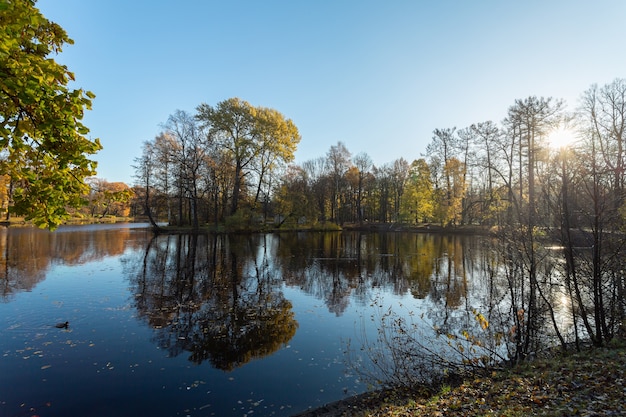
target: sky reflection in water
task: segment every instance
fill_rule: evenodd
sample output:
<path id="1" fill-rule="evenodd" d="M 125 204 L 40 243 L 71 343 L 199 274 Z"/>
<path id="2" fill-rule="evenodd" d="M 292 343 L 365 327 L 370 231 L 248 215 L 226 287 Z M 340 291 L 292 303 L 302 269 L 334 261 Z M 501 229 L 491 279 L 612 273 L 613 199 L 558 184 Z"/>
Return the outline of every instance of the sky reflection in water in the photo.
<path id="1" fill-rule="evenodd" d="M 346 342 L 361 340 L 364 331 L 373 339 L 377 324 L 369 318 L 377 313 L 371 303 L 374 298 L 384 306 L 403 303 L 405 308 L 422 312 L 427 299 L 437 295 L 437 285 L 431 283 L 433 255 L 424 245 L 442 244 L 440 237 L 396 238 L 350 234 L 308 235 L 266 235 L 191 239 L 187 236 L 161 236 L 155 241 L 148 231 L 140 228 L 91 226 L 52 233 L 29 229 L 1 231 L 0 238 L 4 247 L 0 327 L 0 415 L 167 416 L 243 415 L 286 416 L 367 390 L 345 363 Z M 54 327 L 56 322 L 70 321 L 68 330 Z M 237 344 L 229 353 L 221 339 Z"/>

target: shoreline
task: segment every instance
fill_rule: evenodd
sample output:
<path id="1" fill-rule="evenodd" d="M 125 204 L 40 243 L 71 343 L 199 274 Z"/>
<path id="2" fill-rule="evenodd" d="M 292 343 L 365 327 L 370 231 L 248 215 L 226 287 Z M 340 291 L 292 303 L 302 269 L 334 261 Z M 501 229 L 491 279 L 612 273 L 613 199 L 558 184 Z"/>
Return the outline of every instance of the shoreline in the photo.
<path id="1" fill-rule="evenodd" d="M 498 415 L 516 416 L 537 415 L 623 415 L 623 400 L 626 390 L 621 382 L 626 380 L 626 339 L 618 336 L 608 347 L 582 347 L 580 351 L 553 352 L 545 356 L 522 362 L 509 367 L 496 367 L 475 373 L 457 381 L 450 381 L 437 390 L 429 392 L 399 388 L 367 392 L 330 403 L 320 407 L 299 412 L 290 417 L 372 417 L 441 416 L 458 417 Z"/>
<path id="2" fill-rule="evenodd" d="M 311 408 L 292 415 L 289 417 L 329 417 L 352 416 L 355 412 L 364 411 L 363 407 L 374 407 L 382 402 L 389 395 L 385 395 L 386 389 L 379 391 L 370 391 L 341 399 L 329 403 L 316 408 Z"/>

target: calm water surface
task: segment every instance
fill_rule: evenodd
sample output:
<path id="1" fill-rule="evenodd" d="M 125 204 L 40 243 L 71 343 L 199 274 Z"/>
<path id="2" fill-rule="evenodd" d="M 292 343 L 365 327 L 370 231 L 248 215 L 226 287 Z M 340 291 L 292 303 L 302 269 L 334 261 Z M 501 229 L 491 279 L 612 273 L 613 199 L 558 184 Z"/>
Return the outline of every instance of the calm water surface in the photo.
<path id="1" fill-rule="evenodd" d="M 0 416 L 247 416 L 287 416 L 368 390 L 348 364 L 345 353 L 348 340 L 353 347 L 376 334 L 379 323 L 373 318 L 389 307 L 422 313 L 439 326 L 469 319 L 468 306 L 480 306 L 488 285 L 480 272 L 481 239 L 417 234 L 315 233 L 239 236 L 153 236 L 144 224 L 64 227 L 52 233 L 30 228 L 0 229 Z M 56 323 L 70 321 L 67 329 L 55 328 Z"/>

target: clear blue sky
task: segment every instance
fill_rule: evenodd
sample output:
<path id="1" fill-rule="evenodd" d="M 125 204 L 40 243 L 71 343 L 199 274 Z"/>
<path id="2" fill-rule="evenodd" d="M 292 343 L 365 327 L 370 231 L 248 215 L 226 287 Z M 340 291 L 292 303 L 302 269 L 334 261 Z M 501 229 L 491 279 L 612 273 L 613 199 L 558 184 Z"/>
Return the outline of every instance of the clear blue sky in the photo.
<path id="1" fill-rule="evenodd" d="M 402 157 L 410 162 L 422 156 L 435 128 L 462 127 L 488 120 L 500 122 L 514 101 L 531 95 L 562 98 L 573 110 L 581 93 L 595 83 L 601 85 L 626 76 L 625 34 L 626 1 L 620 0 L 473 0 L 376 0 L 256 0 L 244 1 L 180 0 L 39 0 L 36 5 L 46 17 L 61 25 L 75 42 L 55 58 L 76 74 L 76 85 L 96 93 L 93 109 L 84 116 L 93 138 L 99 137 L 105 149 L 96 155 L 100 179 L 133 183 L 133 160 L 140 155 L 142 143 L 155 137 L 170 114 L 179 109 L 193 113 L 200 102 L 212 105 L 234 96 L 256 105 L 274 108 L 295 122 L 303 136 L 296 154 L 296 163 L 326 155 L 330 146 L 342 141 L 353 155 L 366 151 L 378 166 Z"/>

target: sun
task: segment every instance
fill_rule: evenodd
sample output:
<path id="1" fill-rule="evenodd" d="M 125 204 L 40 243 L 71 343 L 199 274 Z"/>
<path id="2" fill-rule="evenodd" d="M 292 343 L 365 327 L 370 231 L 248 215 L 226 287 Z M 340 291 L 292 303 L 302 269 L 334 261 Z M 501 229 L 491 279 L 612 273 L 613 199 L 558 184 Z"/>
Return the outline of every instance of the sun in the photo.
<path id="1" fill-rule="evenodd" d="M 568 127 L 559 126 L 559 127 L 553 130 L 548 134 L 547 138 L 548 146 L 553 149 L 557 150 L 569 147 L 575 143 L 576 139 L 576 132 Z"/>

